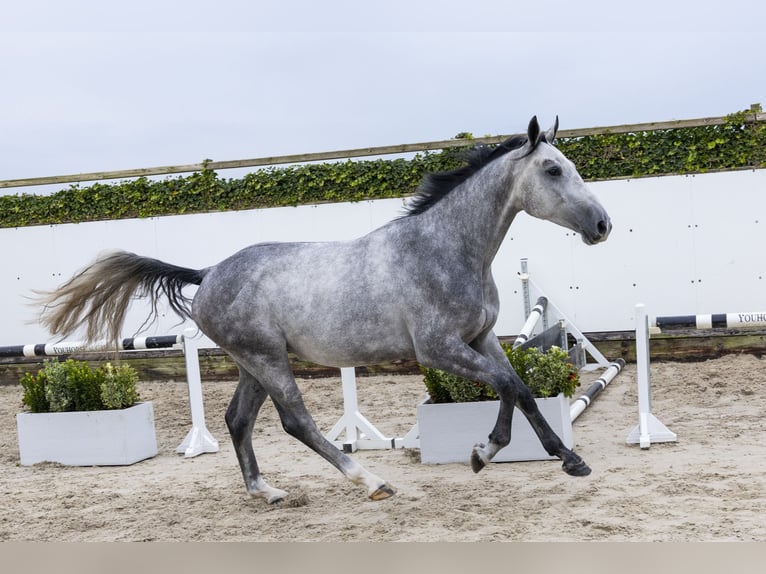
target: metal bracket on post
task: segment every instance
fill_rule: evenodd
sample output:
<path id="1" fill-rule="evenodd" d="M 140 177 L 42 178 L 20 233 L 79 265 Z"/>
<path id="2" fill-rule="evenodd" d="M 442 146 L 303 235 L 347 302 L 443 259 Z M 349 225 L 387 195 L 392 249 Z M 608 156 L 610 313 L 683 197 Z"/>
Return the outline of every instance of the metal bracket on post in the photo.
<path id="1" fill-rule="evenodd" d="M 350 453 L 360 449 L 365 450 L 372 449 L 403 448 L 403 439 L 386 437 L 359 412 L 358 407 L 355 374 L 355 368 L 342 368 L 341 373 L 344 410 L 344 414 L 325 437 L 345 452 Z M 345 429 L 345 440 L 337 439 Z"/>
<path id="2" fill-rule="evenodd" d="M 564 350 L 567 350 L 569 347 L 568 342 L 568 338 L 567 334 L 568 334 L 566 322 L 565 320 L 559 320 L 560 336 L 560 343 L 559 347 Z"/>
<path id="3" fill-rule="evenodd" d="M 636 352 L 638 391 L 639 425 L 632 430 L 625 441 L 629 444 L 639 444 L 641 449 L 648 449 L 652 442 L 675 442 L 677 438 L 676 434 L 672 432 L 652 414 L 649 348 L 649 330 L 647 313 L 644 304 L 639 304 L 635 306 L 636 314 Z"/>
<path id="4" fill-rule="evenodd" d="M 521 258 L 521 272 L 519 276 L 522 283 L 522 291 L 524 311 L 524 317 L 529 317 L 531 310 L 531 305 L 528 282 L 529 277 L 528 270 L 528 262 L 527 258 Z"/>
<path id="5" fill-rule="evenodd" d="M 192 423 L 192 428 L 180 445 L 176 448 L 176 452 L 181 453 L 188 457 L 192 457 L 205 453 L 219 452 L 219 443 L 210 433 L 206 427 L 205 421 L 198 353 L 200 346 L 199 341 L 194 339 L 200 335 L 196 328 L 188 328 L 184 330 L 183 344 Z"/>

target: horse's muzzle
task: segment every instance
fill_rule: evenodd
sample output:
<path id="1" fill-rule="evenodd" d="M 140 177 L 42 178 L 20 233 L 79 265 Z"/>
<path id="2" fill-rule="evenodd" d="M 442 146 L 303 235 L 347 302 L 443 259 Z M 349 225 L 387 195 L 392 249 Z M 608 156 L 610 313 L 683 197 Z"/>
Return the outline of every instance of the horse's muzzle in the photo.
<path id="1" fill-rule="evenodd" d="M 612 229 L 612 224 L 609 217 L 605 216 L 604 218 L 598 219 L 590 229 L 583 229 L 581 232 L 583 242 L 589 245 L 593 245 L 605 241 L 608 237 Z"/>

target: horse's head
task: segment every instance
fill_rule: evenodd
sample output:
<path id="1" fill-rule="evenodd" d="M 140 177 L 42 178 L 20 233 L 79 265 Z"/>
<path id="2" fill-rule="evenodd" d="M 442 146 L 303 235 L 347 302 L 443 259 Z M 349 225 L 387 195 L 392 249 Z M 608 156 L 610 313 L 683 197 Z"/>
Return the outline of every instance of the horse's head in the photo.
<path id="1" fill-rule="evenodd" d="M 610 219 L 606 211 L 593 194 L 588 190 L 573 163 L 552 145 L 558 128 L 558 117 L 554 126 L 548 132 L 542 132 L 539 127 L 537 118 L 533 116 L 528 127 L 528 142 L 513 155 L 518 159 L 518 170 L 515 175 L 517 188 L 516 196 L 513 200 L 516 207 L 537 218 L 551 221 L 581 234 L 583 242 L 590 245 L 606 240 L 612 228 Z"/>

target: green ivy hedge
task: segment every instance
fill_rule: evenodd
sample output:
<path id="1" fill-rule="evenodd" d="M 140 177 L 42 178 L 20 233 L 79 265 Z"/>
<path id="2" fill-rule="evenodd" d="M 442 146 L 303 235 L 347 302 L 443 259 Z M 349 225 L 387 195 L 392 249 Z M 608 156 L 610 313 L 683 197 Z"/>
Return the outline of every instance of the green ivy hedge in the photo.
<path id="1" fill-rule="evenodd" d="M 743 111 L 727 116 L 725 124 L 698 127 L 648 131 L 624 134 L 607 134 L 561 140 L 557 142 L 557 147 L 574 162 L 584 179 L 589 180 L 675 174 L 702 173 L 709 171 L 766 167 L 766 123 L 746 123 L 745 119 L 748 113 Z"/>
<path id="2" fill-rule="evenodd" d="M 265 168 L 236 179 L 221 178 L 215 171 L 207 170 L 190 175 L 157 180 L 143 178 L 112 184 L 74 185 L 50 195 L 21 194 L 0 196 L 0 227 L 13 227 L 258 208 L 329 202 L 338 202 L 401 197 L 413 193 L 425 173 L 450 169 L 460 164 L 460 147 L 437 152 L 420 153 L 409 159 L 351 161 Z M 669 174 L 703 173 L 707 171 L 766 167 L 766 124 L 745 122 L 747 112 L 728 115 L 724 125 L 672 129 L 620 134 L 604 134 L 557 140 L 557 145 L 577 166 L 584 179 L 589 180 Z"/>

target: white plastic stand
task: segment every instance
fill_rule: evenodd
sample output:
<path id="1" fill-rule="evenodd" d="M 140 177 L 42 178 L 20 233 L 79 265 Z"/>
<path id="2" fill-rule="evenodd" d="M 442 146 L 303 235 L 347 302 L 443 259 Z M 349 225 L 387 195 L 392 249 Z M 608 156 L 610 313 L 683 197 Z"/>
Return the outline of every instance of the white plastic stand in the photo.
<path id="1" fill-rule="evenodd" d="M 210 433 L 206 427 L 205 421 L 198 353 L 198 349 L 215 346 L 210 341 L 210 345 L 202 344 L 200 332 L 194 328 L 186 328 L 184 332 L 183 342 L 192 424 L 192 429 L 176 450 L 177 453 L 182 453 L 187 457 L 192 457 L 205 453 L 219 452 L 219 443 Z"/>
<path id="2" fill-rule="evenodd" d="M 403 439 L 386 437 L 359 412 L 358 407 L 355 374 L 355 368 L 342 368 L 341 373 L 344 409 L 344 414 L 325 437 L 345 452 L 354 452 L 359 449 L 363 450 L 397 448 L 401 448 L 403 444 Z M 345 439 L 341 440 L 338 438 L 345 429 Z"/>
<path id="3" fill-rule="evenodd" d="M 643 449 L 648 449 L 652 443 L 673 442 L 677 440 L 676 434 L 672 432 L 652 414 L 649 345 L 649 330 L 647 313 L 644 304 L 637 304 L 635 308 L 636 312 L 636 351 L 639 416 L 639 425 L 632 430 L 627 439 L 627 444 L 638 444 Z"/>

